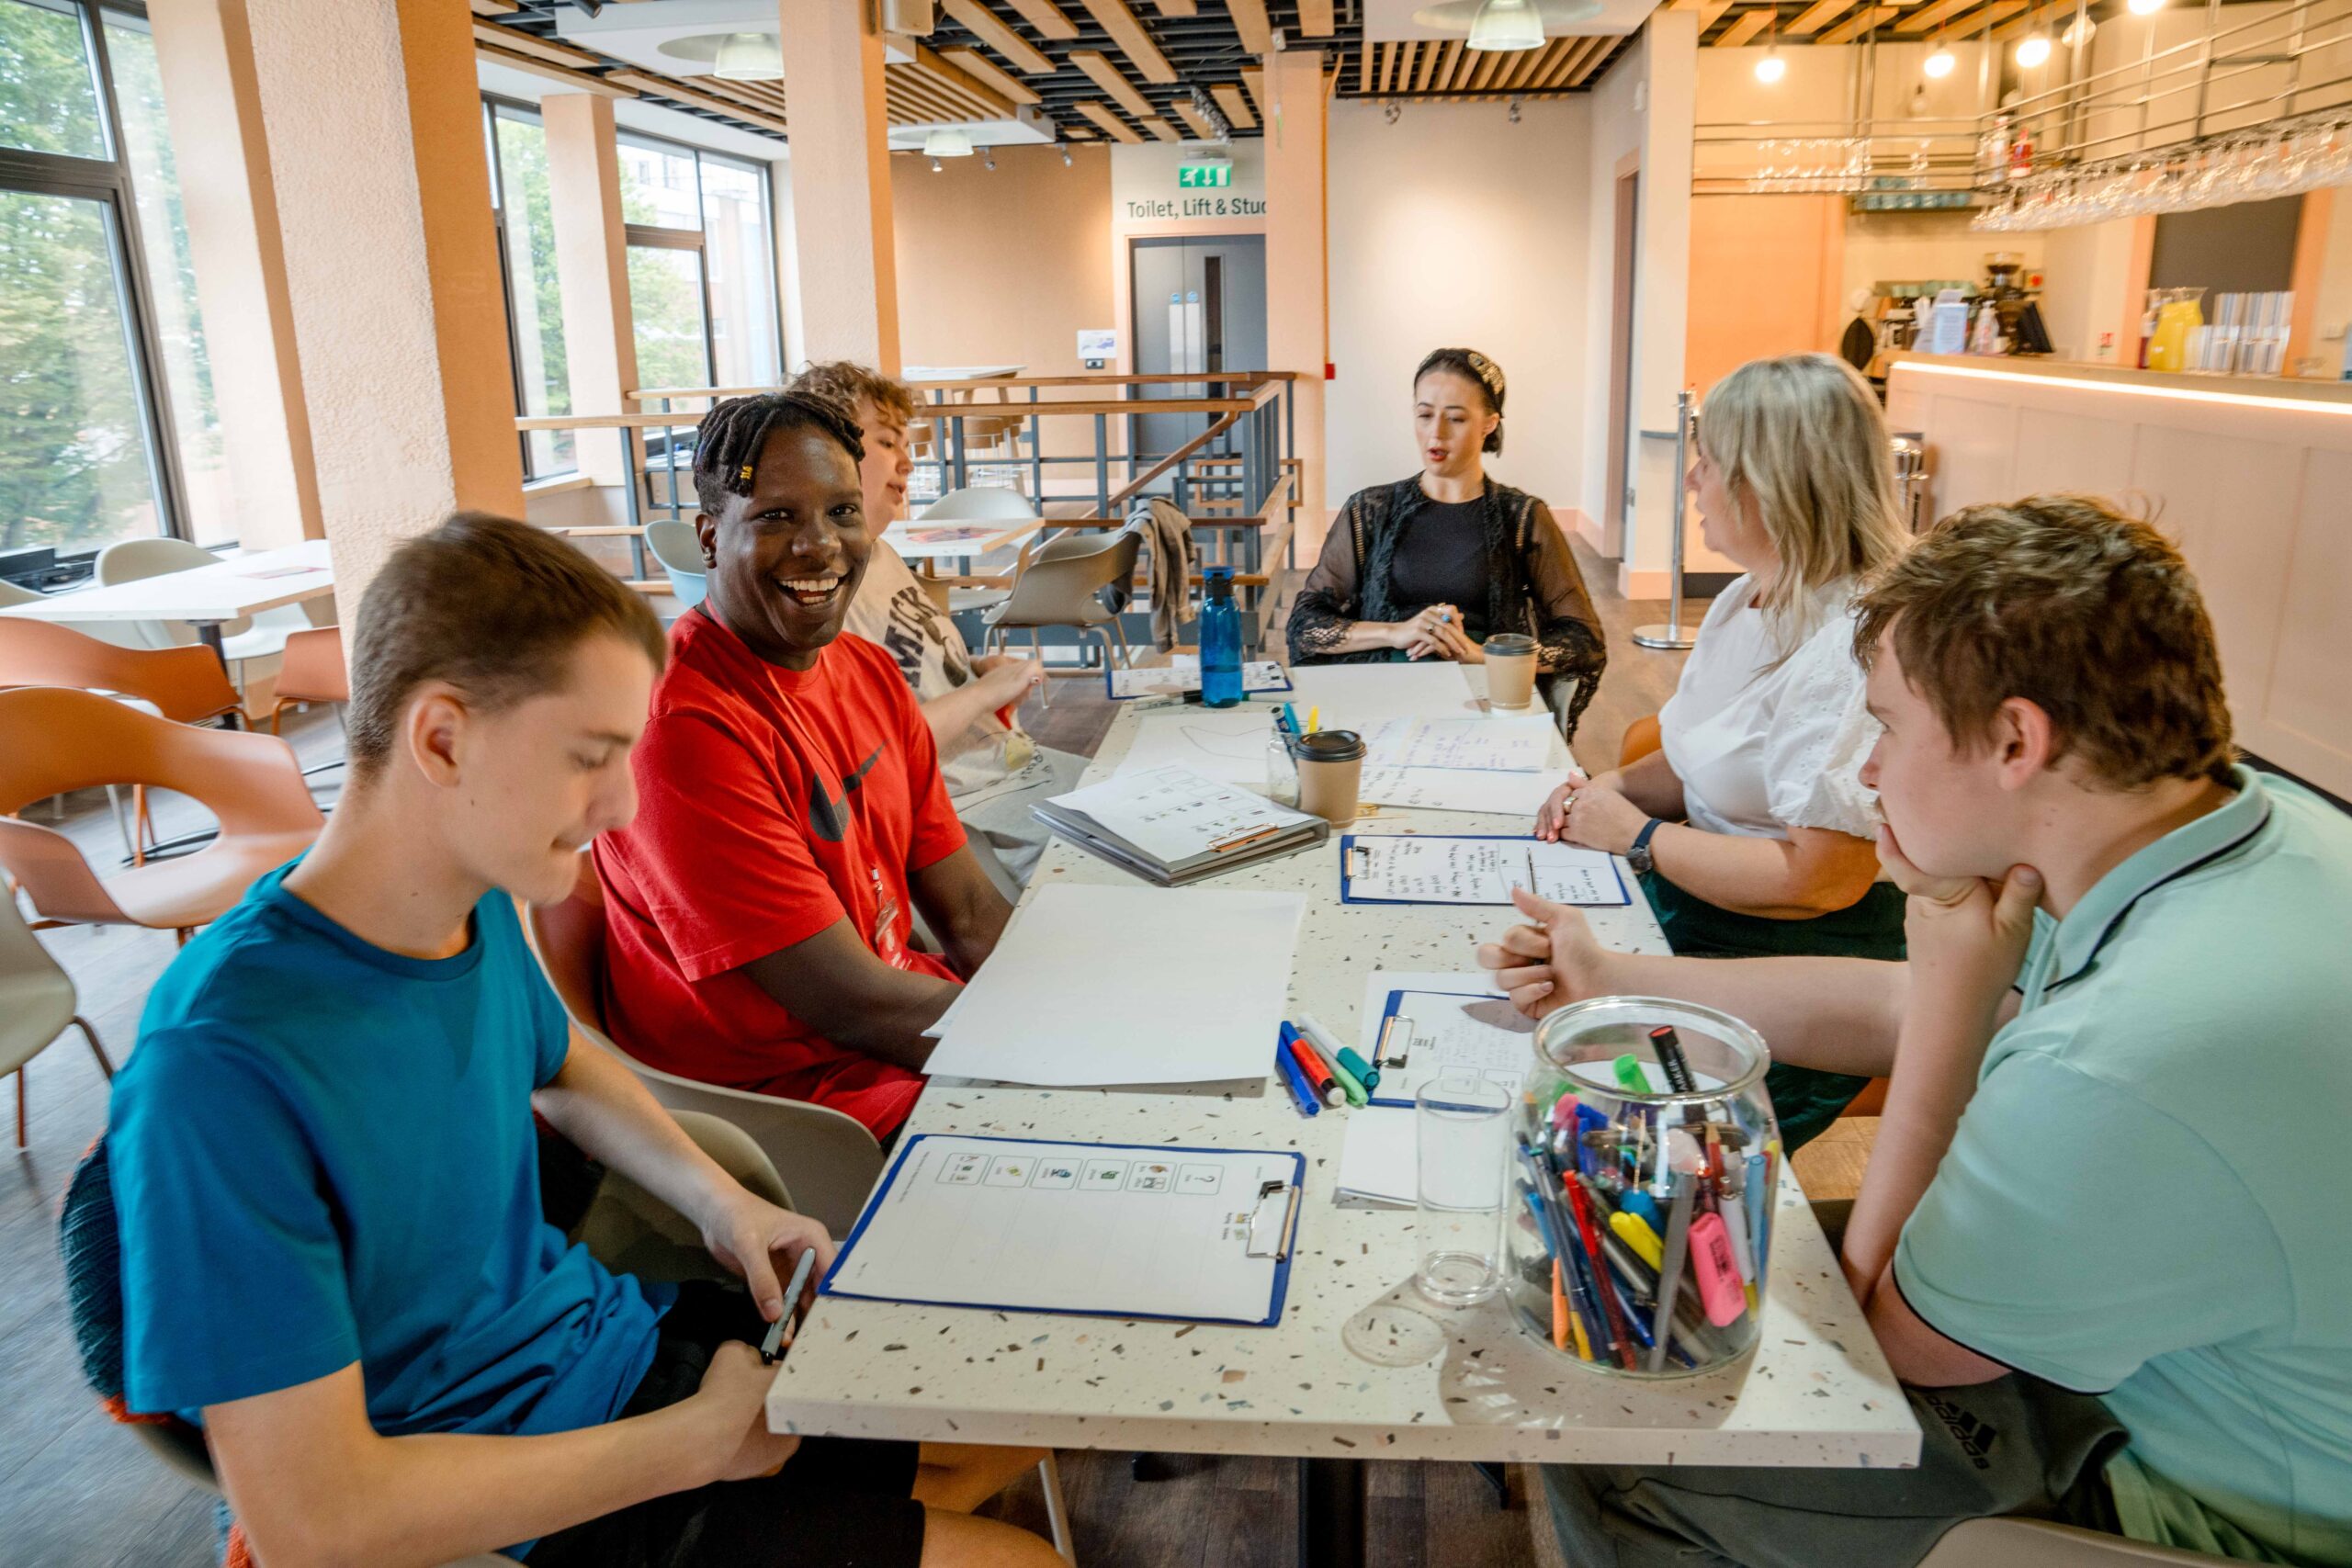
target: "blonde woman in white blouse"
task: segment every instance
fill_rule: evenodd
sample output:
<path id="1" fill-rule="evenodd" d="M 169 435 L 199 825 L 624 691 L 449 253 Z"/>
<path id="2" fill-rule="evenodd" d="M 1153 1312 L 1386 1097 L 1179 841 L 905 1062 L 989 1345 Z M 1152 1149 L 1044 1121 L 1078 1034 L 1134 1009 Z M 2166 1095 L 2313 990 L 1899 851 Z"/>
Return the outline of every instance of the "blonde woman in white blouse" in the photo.
<path id="1" fill-rule="evenodd" d="M 1841 359 L 1810 355 L 1752 362 L 1721 381 L 1708 396 L 1699 428 L 1699 457 L 1688 479 L 1707 544 L 1745 570 L 1711 604 L 1672 698 L 1659 715 L 1662 749 L 1627 767 L 1563 787 L 1543 807 L 1536 833 L 1628 855 L 1677 954 L 1712 956 L 1806 953 L 1902 959 L 1904 897 L 1879 875 L 1876 801 L 1858 777 L 1877 732 L 1862 705 L 1863 673 L 1852 656 L 1849 603 L 1860 581 L 1905 547 L 1885 423 L 1869 386 Z M 1862 1080 L 1776 1066 L 1770 1086 L 1791 1148 L 1827 1124 L 1861 1087 Z"/>

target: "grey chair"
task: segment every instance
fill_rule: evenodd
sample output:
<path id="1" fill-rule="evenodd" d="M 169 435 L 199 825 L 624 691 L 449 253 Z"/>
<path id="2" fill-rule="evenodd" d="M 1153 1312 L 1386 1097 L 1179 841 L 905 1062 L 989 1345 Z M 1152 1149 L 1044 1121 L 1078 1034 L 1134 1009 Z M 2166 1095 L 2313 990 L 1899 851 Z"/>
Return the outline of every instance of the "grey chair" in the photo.
<path id="1" fill-rule="evenodd" d="M 690 610 L 702 602 L 707 593 L 707 568 L 701 556 L 699 542 L 692 526 L 681 521 L 663 519 L 647 525 L 646 544 L 669 578 L 673 596 L 679 601 L 682 610 Z"/>
<path id="2" fill-rule="evenodd" d="M 92 1026 L 77 1013 L 78 997 L 71 977 L 42 945 L 23 917 L 13 896 L 0 901 L 0 1077 L 13 1075 L 17 1081 L 17 1147 L 21 1154 L 28 1143 L 28 1069 L 30 1060 L 54 1043 L 69 1025 L 80 1029 L 104 1076 L 111 1079 L 114 1068 Z"/>
<path id="3" fill-rule="evenodd" d="M 1965 1521 L 1947 1532 L 1920 1564 L 1920 1568 L 2206 1568 L 2226 1561 L 2203 1554 L 2154 1546 L 2110 1535 L 2045 1521 L 2013 1518 L 1983 1518 Z"/>
<path id="4" fill-rule="evenodd" d="M 1107 532 L 1066 531 L 1034 551 L 1025 547 L 1010 596 L 985 615 L 984 651 L 996 652 L 1012 630 L 1027 629 L 1037 656 L 1043 659 L 1042 628 L 1069 626 L 1083 639 L 1089 633 L 1101 641 L 1106 668 L 1114 638 L 1123 666 L 1132 668 L 1132 657 L 1118 618 L 1132 595 L 1132 581 L 1142 544 L 1142 534 L 1131 527 Z"/>

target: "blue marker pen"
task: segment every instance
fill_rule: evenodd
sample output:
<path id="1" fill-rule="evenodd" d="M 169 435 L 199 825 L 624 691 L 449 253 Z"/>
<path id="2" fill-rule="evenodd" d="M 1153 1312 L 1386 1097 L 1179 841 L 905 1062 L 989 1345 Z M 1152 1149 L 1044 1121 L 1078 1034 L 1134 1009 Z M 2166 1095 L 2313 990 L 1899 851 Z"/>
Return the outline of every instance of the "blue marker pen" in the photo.
<path id="1" fill-rule="evenodd" d="M 1275 1058 L 1277 1072 L 1291 1093 L 1302 1114 L 1310 1118 L 1319 1113 L 1320 1106 L 1306 1081 L 1303 1072 L 1286 1049 L 1278 1049 Z"/>

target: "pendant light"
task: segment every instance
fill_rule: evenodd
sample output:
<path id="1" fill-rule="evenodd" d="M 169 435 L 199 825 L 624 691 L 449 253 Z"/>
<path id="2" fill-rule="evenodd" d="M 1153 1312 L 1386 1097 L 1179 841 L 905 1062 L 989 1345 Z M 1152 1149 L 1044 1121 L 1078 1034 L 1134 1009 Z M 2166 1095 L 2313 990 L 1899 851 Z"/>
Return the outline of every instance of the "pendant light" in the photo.
<path id="1" fill-rule="evenodd" d="M 1543 19 L 1533 0 L 1485 0 L 1471 26 L 1465 47 L 1471 51 L 1488 52 L 1524 51 L 1541 48 L 1544 41 Z"/>
<path id="2" fill-rule="evenodd" d="M 2045 23 L 2038 13 L 2030 30 L 2018 42 L 2014 52 L 2015 62 L 2020 67 L 2030 71 L 2045 63 L 2052 53 L 2052 43 Z"/>
<path id="3" fill-rule="evenodd" d="M 1772 12 L 1766 54 L 1755 62 L 1754 74 L 1757 81 L 1765 85 L 1776 84 L 1784 78 L 1788 62 L 1778 55 L 1777 28 L 1777 6 Z"/>
<path id="4" fill-rule="evenodd" d="M 785 77 L 778 39 L 775 35 L 747 31 L 728 34 L 718 45 L 712 73 L 720 79 L 739 81 L 779 81 Z"/>
<path id="5" fill-rule="evenodd" d="M 1940 79 L 1951 75 L 1956 67 L 1956 57 L 1948 46 L 1939 39 L 1935 49 L 1923 62 L 1922 70 L 1928 78 Z"/>
<path id="6" fill-rule="evenodd" d="M 968 131 L 958 128 L 943 128 L 927 132 L 922 152 L 934 160 L 973 156 L 973 144 Z"/>
<path id="7" fill-rule="evenodd" d="M 2166 0 L 2128 0 L 2128 8 L 2132 14 L 2141 16 L 2150 16 L 2162 9 Z"/>

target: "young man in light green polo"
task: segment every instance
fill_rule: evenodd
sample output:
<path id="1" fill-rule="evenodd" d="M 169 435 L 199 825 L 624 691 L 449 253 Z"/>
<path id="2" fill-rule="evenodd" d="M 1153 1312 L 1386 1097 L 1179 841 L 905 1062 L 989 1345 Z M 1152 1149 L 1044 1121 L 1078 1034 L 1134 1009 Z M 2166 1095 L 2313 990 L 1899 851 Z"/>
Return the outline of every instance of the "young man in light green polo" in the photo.
<path id="1" fill-rule="evenodd" d="M 1758 1026 L 1782 1061 L 1892 1078 L 1883 1123 L 1841 1246 L 1844 1269 L 1926 1434 L 1920 1468 L 1905 1472 L 1557 1469 L 1546 1475 L 1564 1549 L 1573 1565 L 1916 1563 L 1953 1523 L 1984 1515 L 2040 1515 L 2245 1561 L 2352 1566 L 2352 1247 L 2342 1129 L 2352 1083 L 2352 818 L 2304 787 L 2234 765 L 2213 635 L 2185 561 L 2154 530 L 2083 497 L 2040 497 L 1951 517 L 1865 596 L 1856 639 L 1883 735 L 1862 776 L 1881 795 L 1883 862 L 1909 895 L 1907 964 L 1809 958 L 1697 962 L 1604 953 L 1575 910 L 1524 899 L 1531 919 L 1479 955 L 1532 1015 L 1596 993 L 1675 995 L 1724 1008 Z"/>

